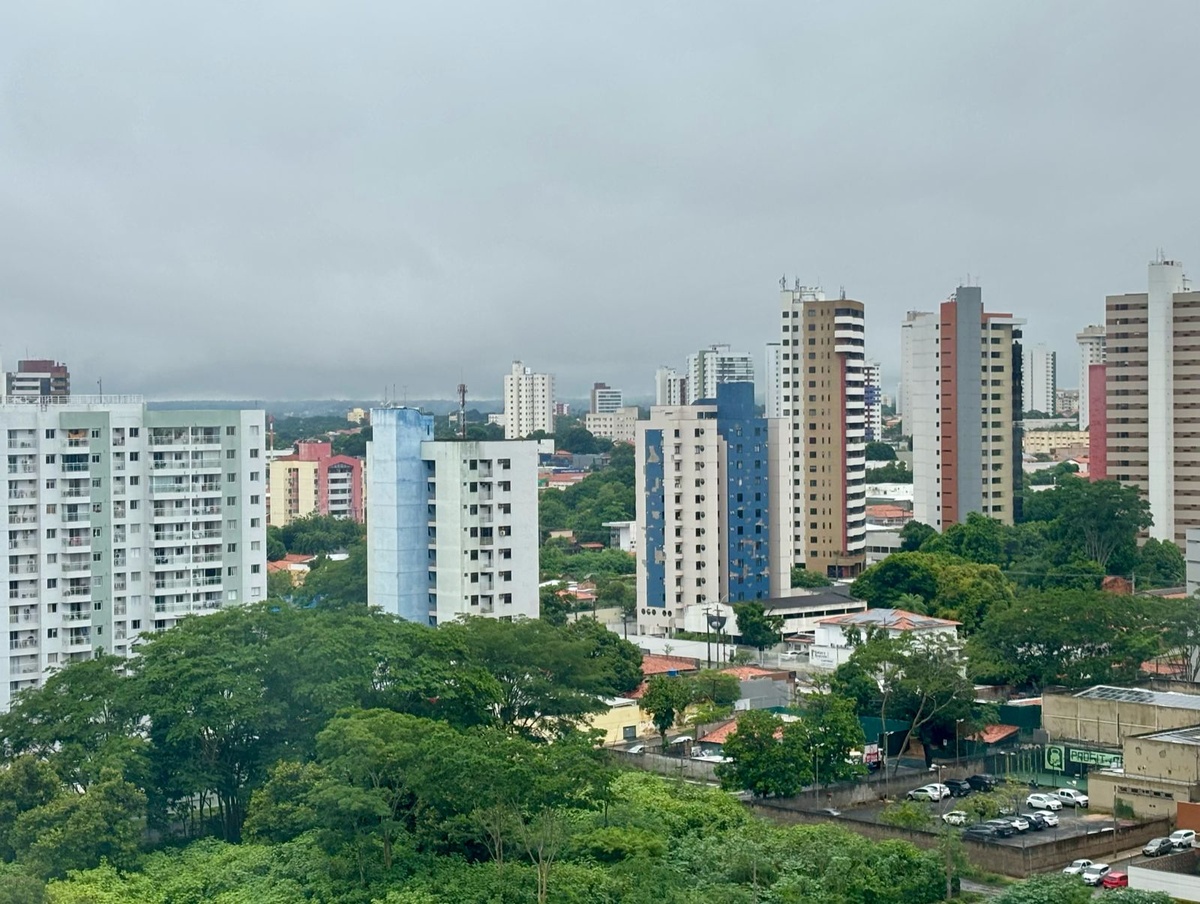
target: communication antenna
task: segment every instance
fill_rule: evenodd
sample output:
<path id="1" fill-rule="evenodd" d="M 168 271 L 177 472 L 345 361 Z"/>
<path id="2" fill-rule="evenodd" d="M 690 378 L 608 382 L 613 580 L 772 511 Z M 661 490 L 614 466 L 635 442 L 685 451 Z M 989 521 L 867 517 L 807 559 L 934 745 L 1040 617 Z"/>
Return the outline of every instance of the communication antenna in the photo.
<path id="1" fill-rule="evenodd" d="M 786 289 L 787 281 L 786 274 L 781 276 L 779 283 L 781 289 Z"/>
<path id="2" fill-rule="evenodd" d="M 466 429 L 465 410 L 468 386 L 464 383 L 460 383 L 457 387 L 457 392 L 459 400 L 459 438 L 465 440 L 466 436 Z"/>

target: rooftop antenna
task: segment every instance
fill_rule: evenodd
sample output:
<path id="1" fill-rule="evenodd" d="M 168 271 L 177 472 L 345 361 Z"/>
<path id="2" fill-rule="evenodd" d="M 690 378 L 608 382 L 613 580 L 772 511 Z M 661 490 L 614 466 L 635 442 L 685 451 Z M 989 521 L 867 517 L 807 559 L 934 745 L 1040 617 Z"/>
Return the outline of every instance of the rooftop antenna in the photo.
<path id="1" fill-rule="evenodd" d="M 787 282 L 786 274 L 781 276 L 779 283 L 781 290 L 786 290 Z"/>
<path id="2" fill-rule="evenodd" d="M 794 280 L 794 290 L 798 292 L 801 288 L 800 279 L 797 275 Z"/>
<path id="3" fill-rule="evenodd" d="M 839 297 L 842 301 L 846 300 L 846 293 L 844 286 L 840 286 L 840 290 Z"/>
<path id="4" fill-rule="evenodd" d="M 466 428 L 465 411 L 467 392 L 467 386 L 464 382 L 457 385 L 457 392 L 459 400 L 459 433 L 460 439 L 465 440 L 466 436 Z"/>

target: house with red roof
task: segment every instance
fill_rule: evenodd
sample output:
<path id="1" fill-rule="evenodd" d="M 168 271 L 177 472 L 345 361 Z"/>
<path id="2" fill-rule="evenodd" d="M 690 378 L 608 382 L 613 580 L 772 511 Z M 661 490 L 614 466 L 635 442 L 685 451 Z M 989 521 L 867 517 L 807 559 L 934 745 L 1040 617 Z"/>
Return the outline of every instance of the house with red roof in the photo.
<path id="1" fill-rule="evenodd" d="M 957 642 L 959 622 L 936 618 L 898 609 L 876 608 L 822 619 L 817 624 L 810 650 L 810 664 L 817 668 L 832 670 L 849 660 L 855 648 L 855 638 L 864 635 L 872 629 L 885 631 L 892 639 L 907 634 L 931 637 L 945 637 Z"/>

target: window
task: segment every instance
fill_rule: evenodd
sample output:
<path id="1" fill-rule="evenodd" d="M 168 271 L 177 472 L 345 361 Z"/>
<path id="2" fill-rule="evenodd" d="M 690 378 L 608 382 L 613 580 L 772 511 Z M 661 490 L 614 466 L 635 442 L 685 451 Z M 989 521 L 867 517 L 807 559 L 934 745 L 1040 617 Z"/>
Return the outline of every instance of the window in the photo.
<path id="1" fill-rule="evenodd" d="M 227 449 L 226 452 L 226 459 L 236 459 L 236 449 Z"/>
<path id="2" fill-rule="evenodd" d="M 237 497 L 229 496 L 231 497 L 226 497 L 226 505 L 231 507 L 236 505 L 237 501 Z"/>
<path id="3" fill-rule="evenodd" d="M 55 463 L 56 455 L 50 454 L 45 456 L 45 463 L 48 465 L 54 465 Z"/>
<path id="4" fill-rule="evenodd" d="M 135 451 L 128 453 L 128 455 L 130 462 L 135 462 L 140 460 L 140 453 Z"/>
<path id="5" fill-rule="evenodd" d="M 258 505 L 260 501 L 260 495 L 250 495 L 250 505 Z"/>
<path id="6" fill-rule="evenodd" d="M 261 569 L 261 565 L 256 563 L 251 565 L 251 574 L 259 574 Z"/>
<path id="7" fill-rule="evenodd" d="M 259 458 L 259 454 L 260 450 L 257 448 L 252 448 L 250 451 L 250 458 L 255 459 Z"/>
<path id="8" fill-rule="evenodd" d="M 228 436 L 236 436 L 236 426 L 227 426 L 225 433 Z"/>
<path id="9" fill-rule="evenodd" d="M 261 526 L 261 519 L 256 517 L 257 518 L 251 518 L 250 523 L 251 528 L 257 528 Z"/>
<path id="10" fill-rule="evenodd" d="M 260 479 L 261 472 L 257 471 L 251 471 L 250 474 L 250 480 L 253 482 L 258 482 Z"/>
<path id="11" fill-rule="evenodd" d="M 237 478 L 236 471 L 231 473 L 227 473 L 226 478 L 227 482 L 236 482 Z"/>
<path id="12" fill-rule="evenodd" d="M 52 639 L 57 638 L 58 634 L 58 628 L 47 628 L 47 638 Z"/>

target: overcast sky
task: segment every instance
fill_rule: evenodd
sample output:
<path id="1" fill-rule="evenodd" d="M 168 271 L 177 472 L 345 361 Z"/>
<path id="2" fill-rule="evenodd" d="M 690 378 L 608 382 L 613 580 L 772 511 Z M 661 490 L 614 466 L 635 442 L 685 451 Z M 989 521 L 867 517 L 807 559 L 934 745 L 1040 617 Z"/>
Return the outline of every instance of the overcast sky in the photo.
<path id="1" fill-rule="evenodd" d="M 413 397 L 450 397 L 462 379 L 476 398 L 495 398 L 511 359 L 557 374 L 561 395 L 580 395 L 597 379 L 639 396 L 652 392 L 654 368 L 716 341 L 760 354 L 776 328 L 780 275 L 866 302 L 869 354 L 883 362 L 889 385 L 898 379 L 898 325 L 907 309 L 930 309 L 971 274 L 989 307 L 1028 318 L 1027 339 L 1059 350 L 1060 386 L 1077 385 L 1076 331 L 1103 318 L 1104 294 L 1141 290 L 1156 247 L 1200 271 L 1197 86 L 1200 3 L 1180 2 L 705 2 L 654 3 L 380 2 L 176 3 L 9 3 L 0 22 L 0 346 L 6 366 L 27 352 L 68 361 L 78 391 L 141 392 L 156 398 L 378 397 L 393 382 Z"/>

